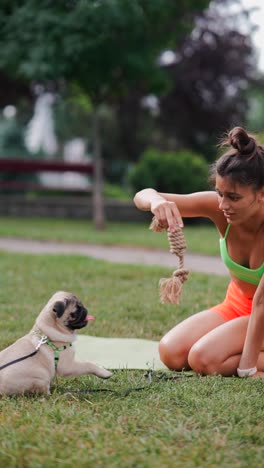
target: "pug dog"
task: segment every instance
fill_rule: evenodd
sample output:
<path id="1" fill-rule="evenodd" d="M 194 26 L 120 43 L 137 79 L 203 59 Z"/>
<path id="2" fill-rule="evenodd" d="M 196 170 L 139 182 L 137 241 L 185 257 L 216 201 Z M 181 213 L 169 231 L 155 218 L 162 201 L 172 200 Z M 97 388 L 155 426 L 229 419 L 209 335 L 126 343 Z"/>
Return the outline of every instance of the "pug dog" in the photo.
<path id="1" fill-rule="evenodd" d="M 55 293 L 44 307 L 37 318 L 33 328 L 30 332 L 5 349 L 0 352 L 0 395 L 6 395 L 32 393 L 50 393 L 50 386 L 55 374 L 62 377 L 72 377 L 89 374 L 93 374 L 105 380 L 111 376 L 111 372 L 91 362 L 77 362 L 74 358 L 74 351 L 72 344 L 76 339 L 76 330 L 83 328 L 93 317 L 88 315 L 87 310 L 74 294 L 67 292 L 60 291 Z"/>

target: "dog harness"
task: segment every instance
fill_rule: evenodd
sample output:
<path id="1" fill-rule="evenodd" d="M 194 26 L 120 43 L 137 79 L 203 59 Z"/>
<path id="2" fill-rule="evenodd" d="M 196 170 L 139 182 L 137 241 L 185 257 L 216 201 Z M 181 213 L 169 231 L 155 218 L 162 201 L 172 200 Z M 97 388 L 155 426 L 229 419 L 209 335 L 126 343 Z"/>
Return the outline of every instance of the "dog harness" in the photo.
<path id="1" fill-rule="evenodd" d="M 40 347 L 44 344 L 48 344 L 54 351 L 54 356 L 55 372 L 57 371 L 59 356 L 60 351 L 62 351 L 72 346 L 72 343 L 59 347 L 58 347 L 50 340 L 49 340 L 47 336 L 43 334 L 39 334 L 38 332 L 34 331 L 34 332 L 40 339 L 36 346 L 35 350 L 31 353 L 29 354 L 13 360 L 1 366 L 0 367 L 0 371 L 9 366 L 33 356 L 38 352 Z"/>
<path id="2" fill-rule="evenodd" d="M 55 371 L 57 371 L 58 364 L 59 358 L 59 353 L 64 350 L 72 346 L 72 343 L 58 347 L 50 340 L 49 339 L 46 335 L 38 333 L 39 332 L 34 331 L 34 332 L 40 339 L 37 345 L 36 349 L 39 349 L 42 344 L 46 344 L 50 346 L 53 349 L 54 353 L 54 357 Z"/>
<path id="3" fill-rule="evenodd" d="M 220 239 L 220 249 L 221 257 L 224 263 L 233 275 L 239 279 L 246 282 L 251 284 L 258 285 L 264 273 L 264 262 L 258 269 L 253 269 L 247 268 L 233 261 L 229 256 L 226 243 L 226 239 L 231 225 L 228 224 L 224 237 Z"/>

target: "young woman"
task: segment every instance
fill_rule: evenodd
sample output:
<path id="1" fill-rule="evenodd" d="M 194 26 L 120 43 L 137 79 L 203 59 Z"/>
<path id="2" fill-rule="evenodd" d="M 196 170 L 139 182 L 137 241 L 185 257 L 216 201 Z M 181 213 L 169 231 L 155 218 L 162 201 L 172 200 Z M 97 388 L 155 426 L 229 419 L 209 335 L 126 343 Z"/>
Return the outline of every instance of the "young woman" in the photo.
<path id="1" fill-rule="evenodd" d="M 174 370 L 191 369 L 203 375 L 218 374 L 225 376 L 237 375 L 241 377 L 264 377 L 264 147 L 259 146 L 254 138 L 241 127 L 237 127 L 230 131 L 227 138 L 223 142 L 223 146 L 230 146 L 229 150 L 218 159 L 213 166 L 211 175 L 215 182 L 215 190 L 184 195 L 159 193 L 153 189 L 145 189 L 137 193 L 134 199 L 136 206 L 142 210 L 150 210 L 168 230 L 173 231 L 177 224 L 183 227 L 182 217 L 206 217 L 212 220 L 220 234 L 220 250 L 222 259 L 230 271 L 231 279 L 224 301 L 220 304 L 196 314 L 179 323 L 162 338 L 159 347 L 160 357 L 164 364 Z"/>

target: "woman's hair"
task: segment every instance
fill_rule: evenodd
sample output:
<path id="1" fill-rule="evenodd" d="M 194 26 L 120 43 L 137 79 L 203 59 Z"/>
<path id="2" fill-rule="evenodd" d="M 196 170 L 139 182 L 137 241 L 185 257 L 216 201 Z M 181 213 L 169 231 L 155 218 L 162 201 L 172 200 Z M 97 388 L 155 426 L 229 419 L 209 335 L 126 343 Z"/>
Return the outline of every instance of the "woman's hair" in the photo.
<path id="1" fill-rule="evenodd" d="M 216 174 L 222 177 L 229 177 L 234 182 L 246 186 L 251 186 L 256 191 L 261 189 L 264 185 L 264 147 L 258 145 L 254 136 L 247 133 L 247 131 L 241 127 L 234 127 L 222 140 L 219 147 L 224 147 L 229 146 L 229 150 L 222 155 L 210 168 L 210 180 L 211 182 L 215 181 Z"/>

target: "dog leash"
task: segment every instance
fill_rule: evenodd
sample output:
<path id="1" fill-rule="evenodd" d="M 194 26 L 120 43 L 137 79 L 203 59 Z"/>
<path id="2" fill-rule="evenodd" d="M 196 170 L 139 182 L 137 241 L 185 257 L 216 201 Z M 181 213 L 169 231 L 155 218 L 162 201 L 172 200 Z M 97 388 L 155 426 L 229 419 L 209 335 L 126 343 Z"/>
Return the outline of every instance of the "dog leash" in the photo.
<path id="1" fill-rule="evenodd" d="M 171 375 L 166 372 L 162 372 L 153 374 L 153 372 L 150 368 L 144 375 L 148 380 L 148 384 L 140 387 L 132 387 L 122 390 L 116 390 L 104 388 L 93 389 L 71 390 L 62 393 L 67 395 L 73 394 L 77 394 L 100 393 L 106 393 L 106 392 L 114 394 L 125 397 L 129 395 L 130 393 L 134 392 L 138 392 L 144 390 L 149 390 L 154 379 L 157 381 L 165 380 L 168 381 L 174 381 L 186 378 L 189 378 L 195 376 L 192 374 L 178 373 L 175 375 Z"/>
<path id="2" fill-rule="evenodd" d="M 45 335 L 40 334 L 35 331 L 34 332 L 40 339 L 36 346 L 35 350 L 31 353 L 11 361 L 1 366 L 0 367 L 0 371 L 5 368 L 16 363 L 24 360 L 35 355 L 43 344 L 48 344 L 54 351 L 55 372 L 57 369 L 59 358 L 59 352 L 64 350 L 72 346 L 72 343 L 58 347 Z M 143 376 L 148 378 L 148 384 L 140 387 L 133 387 L 123 390 L 119 391 L 111 389 L 102 388 L 96 389 L 70 390 L 63 394 L 73 394 L 102 393 L 107 392 L 116 394 L 122 396 L 126 397 L 132 392 L 137 391 L 148 390 L 153 382 L 153 371 L 149 369 Z M 159 380 L 173 380 L 173 381 L 187 377 L 193 377 L 193 375 L 188 375 L 182 373 L 170 376 L 166 372 L 162 372 L 154 376 Z"/>
<path id="3" fill-rule="evenodd" d="M 39 341 L 36 346 L 35 351 L 29 354 L 16 359 L 9 362 L 1 366 L 0 365 L 0 370 L 1 370 L 7 367 L 16 363 L 24 360 L 35 355 L 39 350 L 40 346 L 46 342 L 47 337 L 43 335 Z"/>
<path id="4" fill-rule="evenodd" d="M 39 350 L 35 350 L 35 351 L 29 354 L 22 357 L 16 359 L 5 364 L 1 366 L 0 367 L 0 371 L 9 366 L 16 363 L 24 360 L 35 355 L 38 351 Z"/>

